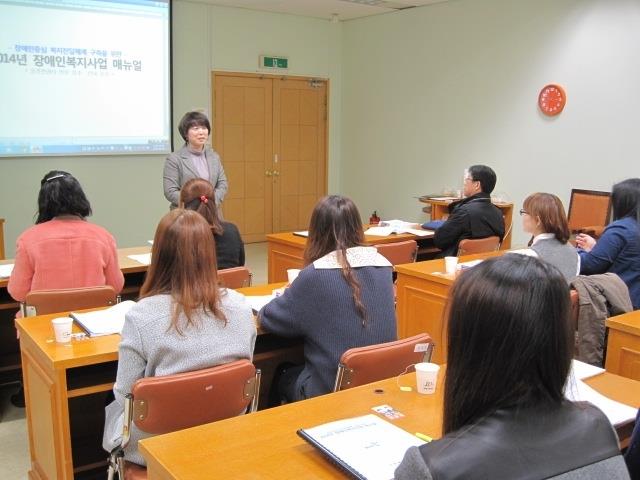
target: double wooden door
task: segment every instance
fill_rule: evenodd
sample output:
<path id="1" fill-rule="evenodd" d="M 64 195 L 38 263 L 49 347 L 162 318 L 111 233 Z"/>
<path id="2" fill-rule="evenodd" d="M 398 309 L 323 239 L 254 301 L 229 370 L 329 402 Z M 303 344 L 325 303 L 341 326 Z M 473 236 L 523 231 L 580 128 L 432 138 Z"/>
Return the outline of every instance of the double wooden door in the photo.
<path id="1" fill-rule="evenodd" d="M 238 226 L 245 242 L 264 241 L 267 233 L 306 229 L 315 203 L 327 191 L 327 90 L 326 81 L 302 78 L 278 77 L 214 72 L 212 76 L 214 124 L 214 148 L 220 155 L 230 187 L 223 204 L 224 217 Z"/>

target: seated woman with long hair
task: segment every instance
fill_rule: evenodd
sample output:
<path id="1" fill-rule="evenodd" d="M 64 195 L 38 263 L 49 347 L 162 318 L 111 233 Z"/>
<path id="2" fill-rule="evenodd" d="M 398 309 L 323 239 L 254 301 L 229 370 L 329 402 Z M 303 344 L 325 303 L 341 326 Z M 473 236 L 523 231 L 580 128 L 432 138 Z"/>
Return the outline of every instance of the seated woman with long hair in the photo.
<path id="1" fill-rule="evenodd" d="M 24 301 L 28 292 L 33 290 L 75 288 L 111 285 L 118 294 L 124 285 L 124 277 L 119 267 L 115 241 L 112 235 L 100 226 L 91 223 L 85 220 L 92 212 L 90 204 L 77 179 L 67 172 L 55 170 L 46 174 L 42 180 L 38 198 L 38 208 L 36 224 L 25 231 L 18 237 L 14 268 L 7 287 L 10 294 L 16 301 Z"/>
<path id="2" fill-rule="evenodd" d="M 611 272 L 617 274 L 627 286 L 634 309 L 640 309 L 640 178 L 631 178 L 615 184 L 612 190 L 612 199 L 613 221 L 605 229 L 597 241 L 589 235 L 583 234 L 576 235 L 576 244 L 580 249 L 581 266 L 580 273 L 584 275 L 598 274 Z"/>
<path id="3" fill-rule="evenodd" d="M 567 218 L 561 201 L 557 196 L 547 193 L 535 193 L 530 195 L 524 200 L 523 208 L 520 212 L 522 218 L 524 231 L 532 235 L 529 245 L 531 250 L 535 255 L 558 268 L 565 278 L 569 282 L 579 274 L 580 266 L 580 260 L 576 249 L 568 242 L 570 234 Z"/>
<path id="4" fill-rule="evenodd" d="M 183 208 L 196 211 L 202 215 L 210 225 L 215 241 L 217 264 L 218 269 L 223 269 L 244 266 L 245 262 L 245 254 L 244 245 L 237 226 L 230 222 L 220 220 L 218 210 L 215 201 L 215 191 L 211 183 L 206 180 L 197 178 L 187 181 L 182 188 L 180 194 L 180 203 Z"/>
<path id="5" fill-rule="evenodd" d="M 118 371 L 114 391 L 115 399 L 106 409 L 103 447 L 109 452 L 120 443 L 122 433 L 124 399 L 139 378 L 154 376 L 161 376 L 202 369 L 243 359 L 252 359 L 256 335 L 256 329 L 251 308 L 240 293 L 218 287 L 213 240 L 209 226 L 202 216 L 192 211 L 175 209 L 163 217 L 157 228 L 152 249 L 152 261 L 140 293 L 140 300 L 126 315 L 119 351 Z M 137 450 L 138 440 L 147 436 L 132 426 L 130 444 L 125 449 L 125 459 L 144 466 L 144 460 Z"/>
<path id="6" fill-rule="evenodd" d="M 396 340 L 396 325 L 391 264 L 373 247 L 363 247 L 364 235 L 360 216 L 355 205 L 350 199 L 340 196 L 329 196 L 319 200 L 312 213 L 309 228 L 309 236 L 304 255 L 305 266 L 284 294 L 264 306 L 259 315 L 261 329 L 286 337 L 303 337 L 305 364 L 289 368 L 279 379 L 279 400 L 295 401 L 328 393 L 332 391 L 340 357 L 347 349 Z"/>
<path id="7" fill-rule="evenodd" d="M 573 330 L 569 319 L 570 304 L 568 283 L 555 267 L 534 257 L 518 255 L 505 255 L 487 260 L 461 274 L 452 287 L 447 316 L 448 351 L 444 391 L 443 438 L 419 447 L 410 447 L 395 473 L 395 479 L 547 479 L 628 479 L 615 432 L 604 413 L 587 402 L 569 402 L 563 395 L 570 369 L 573 346 Z"/>

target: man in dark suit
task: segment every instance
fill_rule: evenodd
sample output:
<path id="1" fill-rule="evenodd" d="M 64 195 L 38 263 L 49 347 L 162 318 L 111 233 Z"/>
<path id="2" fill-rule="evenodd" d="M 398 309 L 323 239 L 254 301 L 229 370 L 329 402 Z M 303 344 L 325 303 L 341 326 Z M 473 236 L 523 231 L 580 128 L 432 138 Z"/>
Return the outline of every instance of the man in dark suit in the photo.
<path id="1" fill-rule="evenodd" d="M 492 204 L 490 195 L 494 188 L 497 180 L 496 174 L 490 167 L 483 165 L 475 165 L 470 167 L 465 171 L 464 184 L 464 199 L 453 203 L 449 207 L 449 216 L 446 222 L 436 230 L 434 237 L 434 244 L 443 252 L 438 256 L 456 256 L 459 242 L 464 239 L 486 238 L 492 236 L 499 236 L 502 242 L 505 231 L 504 220 L 501 210 Z"/>

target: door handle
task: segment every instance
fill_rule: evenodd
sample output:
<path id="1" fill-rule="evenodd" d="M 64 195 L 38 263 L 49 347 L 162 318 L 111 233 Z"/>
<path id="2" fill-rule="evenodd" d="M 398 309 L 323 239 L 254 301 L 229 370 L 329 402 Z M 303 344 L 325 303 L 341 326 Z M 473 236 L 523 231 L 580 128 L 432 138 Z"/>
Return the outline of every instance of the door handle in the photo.
<path id="1" fill-rule="evenodd" d="M 272 172 L 268 170 L 265 171 L 265 176 L 270 177 L 273 175 L 273 172 Z"/>
<path id="2" fill-rule="evenodd" d="M 273 172 L 273 176 L 278 176 L 280 175 L 279 171 L 275 170 Z"/>

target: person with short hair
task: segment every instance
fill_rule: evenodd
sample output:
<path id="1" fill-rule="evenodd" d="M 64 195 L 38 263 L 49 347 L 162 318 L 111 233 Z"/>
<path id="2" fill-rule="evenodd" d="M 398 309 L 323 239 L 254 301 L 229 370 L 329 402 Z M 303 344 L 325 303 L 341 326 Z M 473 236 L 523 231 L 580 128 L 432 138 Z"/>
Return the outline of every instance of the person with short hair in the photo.
<path id="1" fill-rule="evenodd" d="M 207 180 L 198 178 L 187 181 L 182 188 L 180 194 L 180 204 L 182 208 L 195 211 L 201 214 L 210 225 L 215 241 L 217 268 L 222 269 L 244 266 L 245 262 L 245 254 L 244 245 L 239 230 L 235 224 L 221 220 L 216 206 L 214 188 Z"/>
<path id="2" fill-rule="evenodd" d="M 497 236 L 502 240 L 505 234 L 505 228 L 503 215 L 500 209 L 491 203 L 491 193 L 495 186 L 497 179 L 495 172 L 490 167 L 483 165 L 474 165 L 465 170 L 463 194 L 465 198 L 449 205 L 449 216 L 445 223 L 436 230 L 434 236 L 434 245 L 441 250 L 440 256 L 457 256 L 459 242 L 464 239 L 476 239 Z"/>
<path id="3" fill-rule="evenodd" d="M 184 146 L 179 150 L 170 154 L 165 161 L 163 176 L 163 185 L 165 198 L 169 201 L 171 209 L 178 207 L 180 196 L 180 190 L 187 181 L 193 178 L 202 178 L 209 181 L 214 187 L 215 193 L 215 202 L 218 207 L 222 204 L 228 188 L 228 183 L 219 154 L 206 145 L 211 131 L 211 125 L 206 115 L 200 112 L 193 111 L 185 114 L 181 120 L 178 129 L 185 142 Z"/>
<path id="4" fill-rule="evenodd" d="M 567 218 L 561 200 L 555 195 L 548 193 L 533 193 L 524 200 L 523 207 L 520 211 L 522 218 L 524 231 L 532 235 L 528 245 L 533 254 L 557 267 L 569 283 L 580 273 L 580 259 L 575 248 L 568 242 L 570 234 Z"/>
<path id="5" fill-rule="evenodd" d="M 140 300 L 126 315 L 119 348 L 117 377 L 113 390 L 116 399 L 106 407 L 103 449 L 110 451 L 121 443 L 125 395 L 130 393 L 135 382 L 143 377 L 162 376 L 208 368 L 242 359 L 252 360 L 256 337 L 256 329 L 252 311 L 242 294 L 218 287 L 213 240 L 209 226 L 202 216 L 193 211 L 173 209 L 160 220 L 155 234 L 150 265 L 140 293 Z M 140 431 L 134 424 L 131 431 L 131 439 L 124 451 L 124 459 L 140 465 L 147 464 L 138 450 L 138 440 L 151 436 Z"/>
<path id="6" fill-rule="evenodd" d="M 346 350 L 396 340 L 397 335 L 391 263 L 373 247 L 363 246 L 364 236 L 361 218 L 353 201 L 346 197 L 334 195 L 320 199 L 312 212 L 309 228 L 309 235 L 304 254 L 304 267 L 295 280 L 282 294 L 263 307 L 259 314 L 260 325 L 264 331 L 287 337 L 301 337 L 304 342 L 305 364 L 286 369 L 275 386 L 277 401 L 296 401 L 332 392 L 340 358 Z"/>
<path id="7" fill-rule="evenodd" d="M 396 480 L 523 478 L 532 479 L 629 479 L 621 454 L 616 434 L 606 415 L 588 402 L 572 402 L 565 399 L 573 349 L 573 331 L 569 316 L 570 309 L 569 288 L 565 279 L 555 267 L 537 258 L 521 255 L 505 255 L 487 260 L 459 275 L 452 288 L 447 308 L 447 327 L 448 345 L 443 404 L 442 438 L 421 446 L 410 448 L 395 473 Z"/>
<path id="8" fill-rule="evenodd" d="M 613 221 L 607 226 L 597 241 L 591 236 L 581 233 L 576 236 L 576 244 L 581 261 L 580 274 L 585 275 L 599 274 L 611 272 L 617 274 L 627 286 L 634 309 L 640 309 L 640 178 L 631 178 L 613 185 L 612 194 Z"/>
<path id="9" fill-rule="evenodd" d="M 41 181 L 41 186 L 38 197 L 38 208 L 36 224 L 25 231 L 18 237 L 16 245 L 15 265 L 8 283 L 8 292 L 15 300 L 23 302 L 30 291 L 111 285 L 117 293 L 121 291 L 124 284 L 124 278 L 119 266 L 115 239 L 106 229 L 85 220 L 92 212 L 90 204 L 82 188 L 76 178 L 68 172 L 54 170 L 47 173 Z"/>

